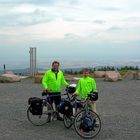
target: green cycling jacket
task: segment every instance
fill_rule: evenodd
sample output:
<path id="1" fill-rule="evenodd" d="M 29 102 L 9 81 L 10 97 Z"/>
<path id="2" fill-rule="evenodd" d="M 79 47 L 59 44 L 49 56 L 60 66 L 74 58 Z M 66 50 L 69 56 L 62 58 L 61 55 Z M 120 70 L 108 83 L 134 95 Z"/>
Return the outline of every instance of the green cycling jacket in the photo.
<path id="1" fill-rule="evenodd" d="M 66 86 L 70 85 L 65 81 L 65 79 L 61 70 L 58 71 L 57 76 L 56 76 L 55 72 L 51 69 L 47 71 L 46 71 L 45 75 L 44 75 L 42 80 L 42 84 L 45 90 L 48 89 L 50 89 L 52 93 L 55 92 L 61 92 L 61 87 L 62 85 Z"/>
<path id="2" fill-rule="evenodd" d="M 84 78 L 80 78 L 80 80 L 78 82 L 77 89 L 76 87 L 76 92 L 75 92 L 77 95 L 80 94 L 80 98 L 82 99 L 86 99 L 86 98 L 89 93 L 90 95 L 92 91 L 95 90 L 96 90 L 96 83 L 94 79 L 90 77 L 82 77 Z"/>

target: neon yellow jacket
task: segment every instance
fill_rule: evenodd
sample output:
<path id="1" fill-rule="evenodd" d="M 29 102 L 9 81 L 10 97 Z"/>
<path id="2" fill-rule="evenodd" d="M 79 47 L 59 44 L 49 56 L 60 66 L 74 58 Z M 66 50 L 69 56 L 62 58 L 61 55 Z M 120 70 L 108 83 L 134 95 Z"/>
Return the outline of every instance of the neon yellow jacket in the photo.
<path id="1" fill-rule="evenodd" d="M 96 83 L 94 79 L 90 77 L 82 77 L 84 78 L 80 78 L 80 80 L 78 82 L 77 89 L 76 87 L 76 92 L 75 92 L 77 95 L 80 94 L 80 98 L 82 99 L 86 99 L 86 98 L 89 93 L 90 95 L 92 91 L 95 90 L 96 90 Z"/>
<path id="2" fill-rule="evenodd" d="M 61 70 L 59 70 L 57 74 L 57 79 L 55 73 L 56 72 L 51 71 L 53 70 L 51 69 L 47 71 L 46 71 L 45 75 L 44 75 L 42 80 L 42 84 L 45 90 L 48 89 L 50 89 L 52 93 L 55 92 L 61 92 L 61 87 L 62 85 L 66 86 L 70 85 L 65 81 L 65 79 Z"/>

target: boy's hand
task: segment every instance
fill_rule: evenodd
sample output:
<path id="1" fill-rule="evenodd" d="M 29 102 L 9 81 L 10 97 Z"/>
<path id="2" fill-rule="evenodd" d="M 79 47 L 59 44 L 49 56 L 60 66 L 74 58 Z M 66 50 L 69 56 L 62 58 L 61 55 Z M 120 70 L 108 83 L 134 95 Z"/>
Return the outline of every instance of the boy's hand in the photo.
<path id="1" fill-rule="evenodd" d="M 78 96 L 74 93 L 70 95 L 73 97 L 71 98 L 76 98 Z"/>

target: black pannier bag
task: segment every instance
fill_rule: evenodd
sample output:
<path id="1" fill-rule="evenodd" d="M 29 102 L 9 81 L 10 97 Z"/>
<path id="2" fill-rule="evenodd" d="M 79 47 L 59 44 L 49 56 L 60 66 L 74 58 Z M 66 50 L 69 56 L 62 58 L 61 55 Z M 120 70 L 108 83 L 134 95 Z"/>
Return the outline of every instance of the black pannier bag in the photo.
<path id="1" fill-rule="evenodd" d="M 42 104 L 43 100 L 37 97 L 30 97 L 28 101 L 28 103 L 30 106 L 30 112 L 34 115 L 42 115 L 43 109 L 43 108 Z"/>
<path id="2" fill-rule="evenodd" d="M 87 96 L 89 96 L 91 101 L 95 101 L 98 100 L 98 91 L 93 91 L 92 93 Z"/>
<path id="3" fill-rule="evenodd" d="M 73 113 L 72 106 L 70 102 L 64 99 L 62 99 L 60 103 L 57 107 L 57 110 L 61 113 L 67 116 L 71 116 Z"/>

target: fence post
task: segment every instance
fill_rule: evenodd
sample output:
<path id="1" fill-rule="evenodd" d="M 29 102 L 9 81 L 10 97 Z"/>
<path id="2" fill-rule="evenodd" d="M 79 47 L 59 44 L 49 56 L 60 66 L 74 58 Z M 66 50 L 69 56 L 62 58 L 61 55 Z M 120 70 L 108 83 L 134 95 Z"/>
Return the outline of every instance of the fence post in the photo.
<path id="1" fill-rule="evenodd" d="M 4 73 L 6 73 L 6 65 L 5 64 L 3 65 L 4 69 Z"/>

